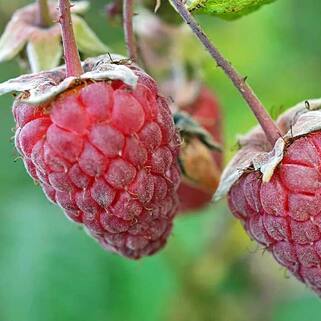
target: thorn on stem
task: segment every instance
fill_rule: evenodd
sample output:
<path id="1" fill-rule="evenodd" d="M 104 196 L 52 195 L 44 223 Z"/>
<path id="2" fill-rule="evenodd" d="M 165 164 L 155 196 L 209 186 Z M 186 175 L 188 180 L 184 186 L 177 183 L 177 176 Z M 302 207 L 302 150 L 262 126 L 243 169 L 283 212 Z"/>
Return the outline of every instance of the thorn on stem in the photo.
<path id="1" fill-rule="evenodd" d="M 111 62 L 114 63 L 113 59 L 110 53 L 111 52 L 107 52 L 107 54 Z"/>

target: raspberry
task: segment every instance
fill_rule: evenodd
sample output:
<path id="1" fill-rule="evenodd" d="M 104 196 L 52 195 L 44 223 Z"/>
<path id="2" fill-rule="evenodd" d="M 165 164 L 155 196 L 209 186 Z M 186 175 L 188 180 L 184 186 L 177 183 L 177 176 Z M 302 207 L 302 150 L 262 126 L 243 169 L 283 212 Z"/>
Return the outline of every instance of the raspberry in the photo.
<path id="1" fill-rule="evenodd" d="M 142 71 L 132 67 L 135 74 L 139 77 L 136 88 L 132 90 L 120 80 L 94 82 L 90 81 L 76 86 L 60 94 L 51 101 L 41 105 L 33 106 L 18 99 L 14 105 L 13 112 L 17 124 L 16 139 L 16 147 L 21 154 L 28 172 L 33 179 L 39 182 L 49 200 L 61 207 L 69 219 L 82 225 L 104 248 L 134 259 L 153 254 L 164 246 L 172 228 L 173 220 L 178 207 L 177 189 L 180 183 L 180 173 L 176 164 L 179 142 L 170 111 L 164 98 L 159 96 L 155 82 Z"/>
<path id="2" fill-rule="evenodd" d="M 183 110 L 187 112 L 205 128 L 212 136 L 215 141 L 219 143 L 222 143 L 221 123 L 220 108 L 217 99 L 209 89 L 203 86 L 200 91 L 199 95 L 193 103 L 187 106 L 183 106 Z M 180 210 L 184 212 L 198 209 L 203 207 L 211 201 L 213 194 L 198 187 L 185 180 L 180 186 L 178 192 L 180 203 Z M 220 171 L 222 168 L 223 162 L 222 153 L 217 151 L 213 151 L 212 155 L 215 163 Z"/>
<path id="3" fill-rule="evenodd" d="M 261 173 L 253 170 L 243 174 L 230 190 L 228 196 L 229 207 L 235 216 L 240 219 L 249 235 L 271 252 L 278 262 L 289 270 L 295 277 L 309 286 L 321 297 L 321 182 L 321 132 L 317 131 L 296 139 L 287 147 L 283 159 L 274 172 L 269 182 L 263 182 Z"/>

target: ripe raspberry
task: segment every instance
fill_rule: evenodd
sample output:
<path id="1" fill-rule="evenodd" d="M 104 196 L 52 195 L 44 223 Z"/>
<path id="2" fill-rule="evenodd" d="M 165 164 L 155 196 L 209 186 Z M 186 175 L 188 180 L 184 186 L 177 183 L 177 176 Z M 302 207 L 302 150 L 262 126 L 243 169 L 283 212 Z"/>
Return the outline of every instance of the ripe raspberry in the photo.
<path id="1" fill-rule="evenodd" d="M 317 132 L 295 140 L 289 147 L 281 163 L 274 173 L 271 180 L 266 183 L 262 183 L 261 176 L 258 172 L 245 173 L 232 188 L 229 194 L 229 205 L 234 215 L 242 221 L 246 230 L 251 237 L 271 251 L 277 261 L 288 269 L 300 280 L 312 287 L 321 296 L 321 173 L 320 169 L 321 161 L 321 132 Z"/>
<path id="2" fill-rule="evenodd" d="M 191 104 L 187 106 L 183 106 L 182 109 L 187 112 L 205 128 L 212 136 L 215 141 L 219 143 L 222 143 L 221 121 L 220 108 L 217 99 L 209 89 L 203 86 L 196 100 Z M 181 184 L 178 191 L 180 202 L 180 210 L 184 212 L 198 209 L 203 207 L 211 201 L 213 194 L 198 187 L 185 180 Z M 217 151 L 213 151 L 212 155 L 215 163 L 219 171 L 222 169 L 223 161 L 222 153 Z M 219 177 L 217 177 L 217 182 L 218 184 Z"/>
<path id="3" fill-rule="evenodd" d="M 16 147 L 21 154 L 28 172 L 42 187 L 49 200 L 59 205 L 70 219 L 84 226 L 89 233 L 100 242 L 103 247 L 134 259 L 153 254 L 164 246 L 172 228 L 173 219 L 177 211 L 178 205 L 176 191 L 180 183 L 180 174 L 176 163 L 179 141 L 167 103 L 158 93 L 155 82 L 141 70 L 130 67 L 139 78 L 136 88 L 132 90 L 120 80 L 94 82 L 90 81 L 63 92 L 48 103 L 36 106 L 17 100 L 12 110 L 17 123 L 16 140 Z"/>
<path id="4" fill-rule="evenodd" d="M 321 151 L 321 133 L 320 126 L 321 112 L 307 110 L 300 104 L 280 117 L 277 122 L 280 129 L 285 134 L 283 138 L 278 140 L 271 152 L 262 131 L 255 129 L 241 141 L 242 148 L 227 167 L 222 176 L 222 180 L 217 192 L 217 199 L 228 190 L 228 201 L 231 211 L 242 223 L 246 231 L 251 237 L 270 251 L 278 262 L 285 267 L 298 279 L 313 289 L 321 297 Z M 311 101 L 315 107 L 321 108 L 320 100 Z"/>

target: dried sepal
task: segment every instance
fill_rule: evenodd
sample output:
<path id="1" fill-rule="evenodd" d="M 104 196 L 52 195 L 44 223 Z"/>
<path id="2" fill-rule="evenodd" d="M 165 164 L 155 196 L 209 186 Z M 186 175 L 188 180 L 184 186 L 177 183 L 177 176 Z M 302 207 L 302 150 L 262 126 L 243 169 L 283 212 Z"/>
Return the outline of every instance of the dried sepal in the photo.
<path id="1" fill-rule="evenodd" d="M 179 156 L 179 160 L 182 167 L 182 171 L 185 179 L 189 183 L 207 192 L 212 193 L 216 190 L 219 180 L 221 172 L 214 160 L 212 154 L 211 150 L 201 141 L 196 137 L 191 139 L 182 143 Z"/>
<path id="2" fill-rule="evenodd" d="M 227 194 L 232 186 L 245 172 L 254 170 L 262 172 L 262 181 L 268 182 L 272 176 L 275 169 L 282 160 L 287 146 L 295 139 L 303 136 L 315 131 L 321 130 L 321 99 L 311 99 L 298 104 L 279 116 L 276 122 L 283 136 L 279 138 L 271 150 L 271 148 L 261 128 L 259 127 L 254 128 L 251 132 L 239 140 L 240 149 L 234 157 L 226 167 L 221 177 L 219 186 L 214 196 L 215 200 L 219 200 Z"/>
<path id="3" fill-rule="evenodd" d="M 179 132 L 182 139 L 182 143 L 179 156 L 179 162 L 183 174 L 186 181 L 195 186 L 208 192 L 213 193 L 217 187 L 220 175 L 220 170 L 215 161 L 212 154 L 213 150 L 221 151 L 221 145 L 215 141 L 210 133 L 188 114 L 184 112 L 176 112 L 174 115 L 174 122 L 176 127 Z"/>
<path id="4" fill-rule="evenodd" d="M 180 133 L 180 134 L 183 139 L 188 141 L 192 138 L 198 138 L 208 149 L 213 150 L 221 151 L 222 149 L 219 143 L 214 140 L 211 134 L 194 119 L 187 113 L 182 111 L 174 112 L 174 122 L 176 127 Z"/>
<path id="5" fill-rule="evenodd" d="M 20 92 L 21 94 L 19 98 L 22 101 L 32 104 L 38 104 L 50 101 L 51 100 L 61 93 L 86 80 L 96 81 L 103 80 L 120 80 L 130 87 L 135 88 L 138 78 L 130 68 L 126 66 L 126 60 L 119 56 L 102 55 L 98 57 L 86 59 L 83 64 L 84 72 L 80 77 L 65 77 L 65 67 L 60 67 L 50 71 L 49 71 L 25 75 L 12 79 L 0 84 L 0 95 L 12 92 Z"/>
<path id="6" fill-rule="evenodd" d="M 36 28 L 30 25 L 21 18 L 21 13 L 22 9 L 16 12 L 13 16 L 11 20 L 7 25 L 5 30 L 2 35 L 0 39 L 0 63 L 5 61 L 10 60 L 16 56 L 23 48 L 26 44 L 30 36 L 35 32 Z M 25 8 L 27 14 L 28 10 L 29 6 Z"/>
<path id="7" fill-rule="evenodd" d="M 38 72 L 42 70 L 48 70 L 59 65 L 62 57 L 61 38 L 61 34 L 57 6 L 57 1 L 50 1 L 49 6 L 50 14 L 52 18 L 52 25 L 46 28 L 36 25 L 38 10 L 37 4 L 31 4 L 16 11 L 7 25 L 0 39 L 0 62 L 8 61 L 16 57 L 26 46 L 28 59 L 32 72 Z M 89 3 L 85 1 L 78 1 L 71 7 L 75 33 L 77 43 L 81 52 L 88 56 L 106 53 L 108 49 L 97 37 L 82 18 L 76 14 L 82 14 L 89 8 Z"/>

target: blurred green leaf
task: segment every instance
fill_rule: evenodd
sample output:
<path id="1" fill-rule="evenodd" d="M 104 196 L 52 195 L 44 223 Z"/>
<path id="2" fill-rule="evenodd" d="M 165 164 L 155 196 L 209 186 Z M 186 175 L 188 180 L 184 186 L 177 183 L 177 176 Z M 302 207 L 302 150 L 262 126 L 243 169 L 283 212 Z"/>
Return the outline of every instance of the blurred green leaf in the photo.
<path id="1" fill-rule="evenodd" d="M 285 302 L 280 302 L 276 307 L 274 312 L 273 321 L 304 321 L 306 320 L 321 321 L 321 306 L 320 299 L 316 296 L 312 295 L 308 295 L 303 297 L 300 297 L 294 300 Z"/>
<path id="2" fill-rule="evenodd" d="M 188 9 L 197 13 L 216 15 L 220 16 L 224 18 L 236 18 L 253 11 L 257 9 L 263 5 L 274 1 L 276 0 L 188 0 L 187 3 Z"/>

